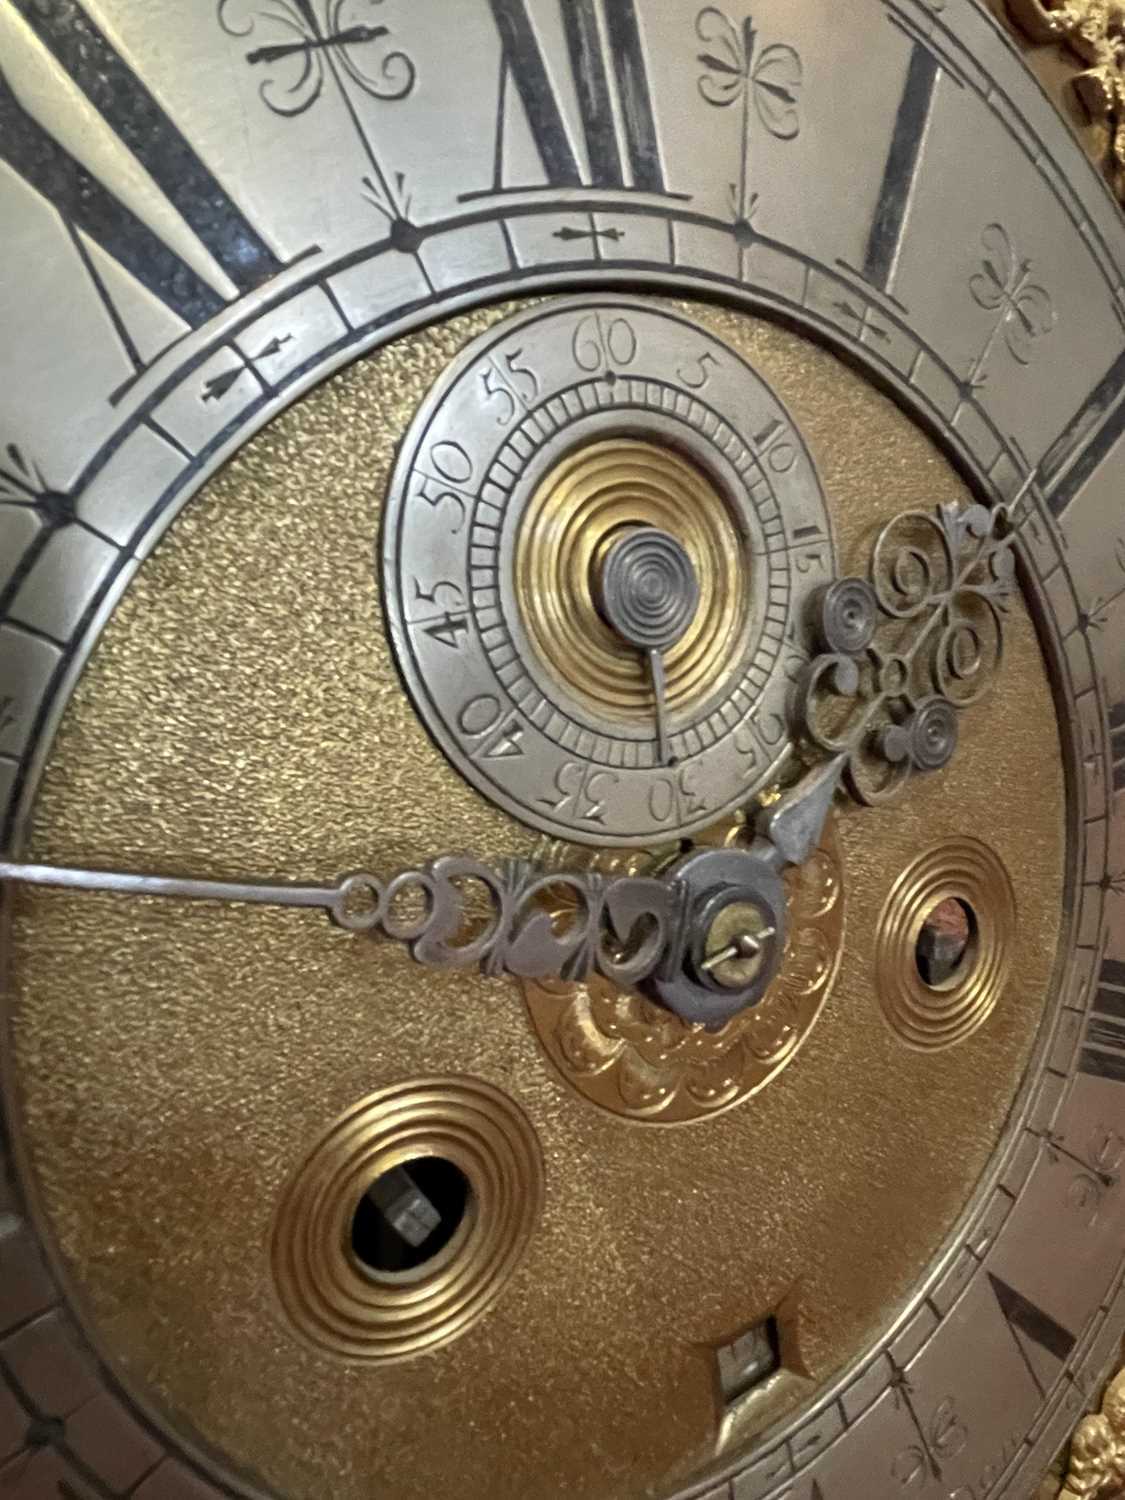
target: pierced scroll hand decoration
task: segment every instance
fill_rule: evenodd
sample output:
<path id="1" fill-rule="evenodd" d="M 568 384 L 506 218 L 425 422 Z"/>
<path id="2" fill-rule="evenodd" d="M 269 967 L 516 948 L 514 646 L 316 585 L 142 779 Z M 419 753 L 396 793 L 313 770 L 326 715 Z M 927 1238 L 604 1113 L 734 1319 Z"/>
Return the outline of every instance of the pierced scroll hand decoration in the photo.
<path id="1" fill-rule="evenodd" d="M 821 594 L 818 629 L 823 649 L 809 668 L 800 702 L 800 730 L 813 746 L 828 754 L 846 756 L 844 779 L 855 799 L 869 806 L 894 799 L 916 773 L 938 770 L 948 762 L 957 744 L 959 711 L 982 698 L 1002 658 L 1002 616 L 1013 585 L 1014 563 L 1008 509 L 943 505 L 933 513 L 909 510 L 883 527 L 873 550 L 869 578 L 838 579 Z"/>

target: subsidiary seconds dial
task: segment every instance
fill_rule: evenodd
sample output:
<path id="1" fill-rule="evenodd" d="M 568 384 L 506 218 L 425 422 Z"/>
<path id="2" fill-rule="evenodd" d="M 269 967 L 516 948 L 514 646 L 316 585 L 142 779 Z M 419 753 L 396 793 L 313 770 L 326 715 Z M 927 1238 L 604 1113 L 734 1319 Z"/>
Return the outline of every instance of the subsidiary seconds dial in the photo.
<path id="1" fill-rule="evenodd" d="M 574 840 L 621 845 L 683 836 L 742 803 L 776 773 L 788 750 L 787 707 L 793 682 L 809 657 L 807 600 L 835 574 L 830 522 L 813 462 L 787 410 L 747 362 L 715 336 L 649 300 L 572 298 L 507 320 L 470 345 L 433 390 L 404 441 L 387 503 L 383 563 L 388 619 L 401 670 L 430 732 L 474 785 L 529 824 Z"/>

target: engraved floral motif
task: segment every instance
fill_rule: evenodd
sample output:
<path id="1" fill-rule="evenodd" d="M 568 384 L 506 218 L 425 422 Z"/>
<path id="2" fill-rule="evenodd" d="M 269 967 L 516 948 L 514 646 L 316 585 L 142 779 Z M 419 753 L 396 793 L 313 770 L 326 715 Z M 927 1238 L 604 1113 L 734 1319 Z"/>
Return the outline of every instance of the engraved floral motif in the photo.
<path id="1" fill-rule="evenodd" d="M 786 872 L 790 919 L 781 971 L 760 1005 L 743 1012 L 716 1031 L 683 1022 L 666 1008 L 596 978 L 581 985 L 539 982 L 524 986 L 532 1021 L 546 1049 L 569 1081 L 584 1094 L 618 1114 L 664 1122 L 703 1118 L 754 1092 L 790 1058 L 811 1027 L 831 987 L 841 954 L 844 914 L 841 866 L 831 827 L 817 852 L 803 865 Z M 593 862 L 603 874 L 635 873 L 639 867 L 637 855 L 593 855 Z"/>
<path id="2" fill-rule="evenodd" d="M 752 105 L 763 128 L 778 140 L 790 141 L 800 133 L 800 95 L 803 82 L 803 65 L 798 51 L 786 43 L 772 43 L 759 50 L 757 30 L 749 14 L 737 25 L 715 5 L 702 7 L 696 18 L 696 34 L 704 49 L 696 55 L 703 69 L 697 82 L 700 95 L 708 104 L 721 108 L 740 103 L 742 109 L 739 182 L 730 186 L 736 233 L 748 234 L 758 195 L 749 191 L 748 174 Z"/>
<path id="3" fill-rule="evenodd" d="M 998 342 L 1002 340 L 1012 358 L 1021 366 L 1030 364 L 1036 343 L 1050 333 L 1056 322 L 1055 310 L 1049 293 L 1031 277 L 1032 262 L 1018 255 L 1010 235 L 1001 224 L 995 222 L 986 226 L 981 235 L 982 254 L 978 270 L 970 277 L 969 290 L 978 307 L 995 315 L 991 328 L 979 353 L 970 367 L 964 383 L 966 395 L 982 387 L 987 379 L 985 368 Z"/>
<path id="4" fill-rule="evenodd" d="M 1076 1430 L 1071 1443 L 1068 1471 L 1058 1500 L 1117 1500 L 1125 1491 L 1125 1369 L 1110 1382 L 1103 1399 L 1100 1412 L 1084 1418 Z"/>
<path id="5" fill-rule="evenodd" d="M 274 39 L 251 48 L 244 56 L 248 65 L 265 73 L 258 85 L 259 96 L 270 112 L 287 119 L 305 114 L 321 97 L 327 85 L 336 89 L 372 170 L 361 177 L 363 197 L 387 220 L 390 242 L 396 249 L 416 256 L 423 236 L 410 219 L 411 197 L 405 191 L 405 176 L 384 164 L 363 105 L 363 96 L 383 102 L 401 101 L 413 92 L 417 76 L 415 64 L 405 51 L 392 45 L 390 28 L 367 19 L 385 0 L 265 0 L 218 0 L 217 18 L 224 31 L 235 38 L 247 38 L 263 29 Z"/>
<path id="6" fill-rule="evenodd" d="M 1125 191 L 1125 3 L 1121 0 L 1008 0 L 1009 11 L 1017 25 L 1035 42 L 1057 42 L 1066 46 L 1085 65 L 1074 80 L 1074 89 L 1092 121 L 1105 133 L 1105 168 L 1119 194 Z"/>
<path id="7" fill-rule="evenodd" d="M 247 64 L 266 73 L 259 86 L 260 97 L 273 113 L 287 118 L 304 113 L 319 99 L 330 76 L 342 84 L 341 74 L 371 97 L 385 101 L 403 99 L 413 90 L 416 74 L 414 64 L 404 51 L 388 46 L 389 28 L 362 18 L 384 0 L 327 0 L 319 9 L 314 0 L 271 0 L 256 11 L 244 0 L 218 0 L 219 23 L 231 36 L 248 37 L 261 26 L 271 31 L 276 39 L 257 46 L 246 53 Z"/>
<path id="8" fill-rule="evenodd" d="M 700 95 L 711 105 L 725 106 L 750 96 L 764 128 L 780 139 L 791 139 L 799 133 L 798 96 L 803 75 L 799 54 L 788 44 L 776 43 L 756 52 L 757 33 L 751 17 L 747 16 L 738 28 L 716 7 L 709 6 L 700 11 L 696 24 L 697 35 L 708 49 L 697 56 L 705 70 L 699 80 Z"/>

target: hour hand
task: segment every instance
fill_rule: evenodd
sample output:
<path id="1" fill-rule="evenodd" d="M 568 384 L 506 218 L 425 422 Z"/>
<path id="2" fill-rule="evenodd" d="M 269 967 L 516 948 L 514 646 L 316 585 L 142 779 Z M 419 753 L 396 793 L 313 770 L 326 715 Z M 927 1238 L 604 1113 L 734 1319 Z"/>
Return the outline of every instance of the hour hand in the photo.
<path id="1" fill-rule="evenodd" d="M 916 774 L 941 770 L 956 752 L 960 713 L 983 697 L 1002 658 L 1004 614 L 1014 581 L 1014 515 L 1022 497 L 999 507 L 940 505 L 934 511 L 908 510 L 887 524 L 876 539 L 867 577 L 842 577 L 822 591 L 815 621 L 822 651 L 811 662 L 797 709 L 798 733 L 808 745 L 843 760 L 843 779 L 856 800 L 869 805 L 893 800 Z"/>

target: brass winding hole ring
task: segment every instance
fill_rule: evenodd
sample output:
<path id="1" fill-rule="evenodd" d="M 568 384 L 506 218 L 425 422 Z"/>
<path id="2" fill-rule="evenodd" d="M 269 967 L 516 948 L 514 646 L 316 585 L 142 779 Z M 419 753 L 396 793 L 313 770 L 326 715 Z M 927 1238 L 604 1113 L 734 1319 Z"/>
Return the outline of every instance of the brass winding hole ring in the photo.
<path id="1" fill-rule="evenodd" d="M 1004 990 L 1009 975 L 1016 922 L 1015 896 L 1007 871 L 995 853 L 980 841 L 964 837 L 943 841 L 921 854 L 898 877 L 883 908 L 878 924 L 875 956 L 877 992 L 884 1016 L 894 1033 L 912 1049 L 928 1051 L 943 1049 L 965 1039 L 987 1020 Z M 974 913 L 976 937 L 959 970 L 942 986 L 927 985 L 916 965 L 916 949 L 922 928 L 932 908 L 950 897 L 962 902 Z"/>
<path id="2" fill-rule="evenodd" d="M 481 1317 L 503 1289 L 528 1244 L 542 1206 L 543 1167 L 537 1135 L 521 1109 L 511 1098 L 485 1082 L 465 1077 L 431 1077 L 384 1087 L 355 1104 L 326 1131 L 284 1188 L 272 1226 L 270 1252 L 274 1281 L 284 1311 L 297 1332 L 318 1350 L 360 1363 L 388 1363 L 406 1359 L 456 1338 Z M 416 1275 L 377 1275 L 364 1267 L 352 1250 L 350 1230 L 356 1206 L 376 1177 L 417 1157 L 442 1156 L 459 1168 L 469 1183 L 470 1204 L 450 1244 Z"/>

